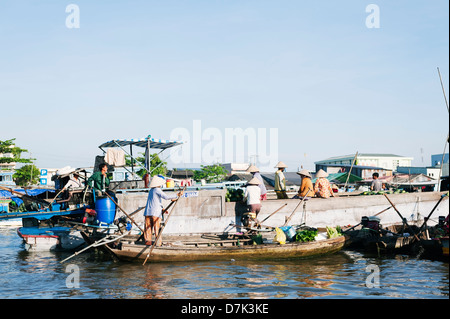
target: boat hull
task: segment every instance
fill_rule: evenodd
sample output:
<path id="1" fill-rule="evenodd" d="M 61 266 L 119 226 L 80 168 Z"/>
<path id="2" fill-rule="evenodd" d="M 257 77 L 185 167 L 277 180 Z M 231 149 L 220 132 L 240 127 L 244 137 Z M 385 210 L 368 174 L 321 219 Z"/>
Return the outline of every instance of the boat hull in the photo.
<path id="1" fill-rule="evenodd" d="M 185 245 L 173 246 L 163 246 L 154 248 L 148 260 L 150 262 L 210 261 L 229 260 L 233 259 L 237 261 L 242 260 L 279 259 L 304 258 L 327 254 L 334 253 L 342 249 L 345 243 L 344 235 L 336 238 L 305 243 L 268 244 L 254 245 L 239 245 L 225 247 L 217 243 L 218 246 L 197 247 Z M 146 259 L 151 246 L 123 243 L 120 249 L 111 249 L 114 254 L 122 260 L 137 261 Z"/>
<path id="2" fill-rule="evenodd" d="M 74 231 L 70 228 L 66 227 L 48 227 L 44 228 L 34 227 L 20 227 L 17 231 L 18 235 L 22 238 L 27 251 L 44 251 L 67 250 L 74 250 L 84 245 L 85 242 L 79 231 Z"/>

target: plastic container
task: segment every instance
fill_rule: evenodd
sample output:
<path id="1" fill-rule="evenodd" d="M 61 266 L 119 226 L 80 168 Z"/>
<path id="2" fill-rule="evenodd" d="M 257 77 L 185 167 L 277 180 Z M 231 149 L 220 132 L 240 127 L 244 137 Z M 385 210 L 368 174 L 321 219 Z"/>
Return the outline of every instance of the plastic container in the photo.
<path id="1" fill-rule="evenodd" d="M 174 185 L 174 180 L 170 179 L 167 179 L 166 183 L 166 187 L 169 188 L 174 188 L 175 184 Z"/>
<path id="2" fill-rule="evenodd" d="M 280 227 L 286 235 L 286 239 L 289 241 L 294 241 L 296 236 L 296 232 L 294 228 L 291 226 L 283 226 L 285 227 Z"/>
<path id="3" fill-rule="evenodd" d="M 106 197 L 100 197 L 102 198 L 97 198 L 95 205 L 95 209 L 97 213 L 97 219 L 99 223 L 112 224 L 115 218 L 116 210 L 116 206 L 112 200 L 110 198 Z"/>

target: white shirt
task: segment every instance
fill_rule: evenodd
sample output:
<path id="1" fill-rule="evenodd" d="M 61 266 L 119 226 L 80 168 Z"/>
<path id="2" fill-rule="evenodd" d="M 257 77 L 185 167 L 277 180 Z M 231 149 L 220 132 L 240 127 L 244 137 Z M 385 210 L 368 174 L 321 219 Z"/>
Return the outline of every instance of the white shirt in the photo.
<path id="1" fill-rule="evenodd" d="M 255 185 L 250 185 L 246 187 L 246 188 L 244 196 L 247 200 L 247 205 L 258 204 L 262 203 L 261 202 L 260 200 L 261 194 L 261 190 L 259 186 Z"/>
<path id="2" fill-rule="evenodd" d="M 171 199 L 176 199 L 178 195 L 170 195 L 166 194 L 158 187 L 154 188 L 150 188 L 149 193 L 144 213 L 144 216 L 152 216 L 161 217 L 162 215 L 162 210 L 163 208 L 162 203 L 162 199 L 168 200 Z"/>
<path id="3" fill-rule="evenodd" d="M 64 189 L 73 188 L 80 188 L 84 187 L 80 179 L 76 180 L 73 178 L 71 178 L 67 183 L 64 188 Z"/>

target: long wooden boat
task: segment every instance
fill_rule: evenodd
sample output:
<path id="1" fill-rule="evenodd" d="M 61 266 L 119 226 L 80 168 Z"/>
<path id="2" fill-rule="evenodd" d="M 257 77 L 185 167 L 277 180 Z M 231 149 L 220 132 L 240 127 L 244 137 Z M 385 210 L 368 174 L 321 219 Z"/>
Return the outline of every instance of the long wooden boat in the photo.
<path id="1" fill-rule="evenodd" d="M 152 262 L 204 261 L 235 260 L 281 259 L 302 258 L 334 253 L 337 252 L 343 248 L 345 243 L 345 237 L 342 236 L 334 238 L 308 242 L 304 243 L 296 242 L 286 242 L 285 244 L 273 243 L 253 244 L 252 240 L 227 240 L 219 239 L 203 240 L 166 242 L 161 246 L 154 247 L 148 261 Z M 151 247 L 143 244 L 139 244 L 125 240 L 121 240 L 120 244 L 110 250 L 121 260 L 136 261 L 142 261 L 146 259 Z"/>

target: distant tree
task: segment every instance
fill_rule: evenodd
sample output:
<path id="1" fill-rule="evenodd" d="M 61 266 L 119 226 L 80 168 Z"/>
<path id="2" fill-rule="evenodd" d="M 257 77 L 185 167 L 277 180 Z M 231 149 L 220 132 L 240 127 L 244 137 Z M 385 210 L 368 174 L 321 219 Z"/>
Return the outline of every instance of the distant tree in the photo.
<path id="1" fill-rule="evenodd" d="M 21 157 L 21 153 L 28 152 L 26 149 L 22 149 L 18 147 L 16 147 L 14 142 L 16 138 L 4 141 L 0 140 L 0 164 L 11 163 L 32 163 L 32 159 L 22 159 Z M 12 157 L 6 157 L 5 154 L 12 154 Z"/>
<path id="2" fill-rule="evenodd" d="M 224 180 L 227 174 L 227 173 L 226 169 L 222 166 L 218 164 L 213 164 L 215 165 L 211 165 L 207 166 L 201 165 L 201 170 L 194 171 L 194 177 L 193 175 L 194 180 L 199 181 L 203 179 L 205 179 L 207 182 L 214 183 L 220 182 Z"/>
<path id="3" fill-rule="evenodd" d="M 13 175 L 13 180 L 14 178 L 16 184 L 20 186 L 25 186 L 34 185 L 38 184 L 40 176 L 40 172 L 39 170 L 35 165 L 31 164 L 32 165 L 25 165 L 18 169 L 16 169 L 16 171 Z"/>
<path id="4" fill-rule="evenodd" d="M 150 168 L 151 176 L 154 176 L 159 174 L 164 175 L 166 174 L 167 170 L 167 162 L 163 162 L 155 152 L 154 154 L 150 154 Z M 139 165 L 145 166 L 145 157 L 143 156 L 141 157 L 136 157 L 134 162 L 138 162 L 139 164 L 134 163 L 134 166 L 140 168 L 136 173 L 140 176 L 142 177 L 148 172 L 144 169 L 140 167 L 142 166 Z M 133 162 L 133 161 L 127 154 L 126 159 L 126 165 L 128 166 L 132 166 Z M 145 155 L 143 154 L 141 153 L 141 155 Z"/>

